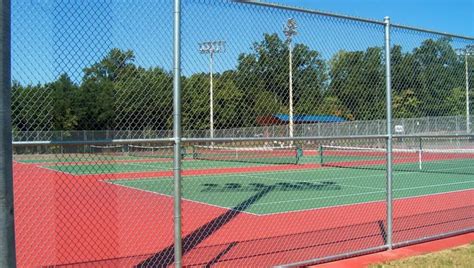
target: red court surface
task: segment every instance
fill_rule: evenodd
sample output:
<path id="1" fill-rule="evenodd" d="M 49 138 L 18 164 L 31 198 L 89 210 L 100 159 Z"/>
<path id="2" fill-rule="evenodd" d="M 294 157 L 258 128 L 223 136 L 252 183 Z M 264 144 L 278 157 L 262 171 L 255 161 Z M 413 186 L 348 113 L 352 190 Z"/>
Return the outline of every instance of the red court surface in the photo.
<path id="1" fill-rule="evenodd" d="M 169 266 L 173 264 L 173 201 L 170 197 L 112 185 L 103 181 L 123 178 L 124 174 L 74 175 L 42 168 L 34 164 L 14 163 L 15 220 L 18 267 L 63 266 L 78 264 L 82 267 L 122 267 L 159 261 Z M 258 216 L 184 200 L 182 205 L 183 215 L 183 243 L 186 247 L 183 262 L 189 266 L 268 266 L 325 257 L 383 245 L 385 224 L 385 202 L 374 202 L 263 216 Z M 474 227 L 474 205 L 473 190 L 456 192 L 398 200 L 395 203 L 394 242 L 440 234 Z M 203 172 L 236 172 L 236 170 L 187 171 L 196 174 Z M 138 177 L 158 174 L 137 173 Z"/>

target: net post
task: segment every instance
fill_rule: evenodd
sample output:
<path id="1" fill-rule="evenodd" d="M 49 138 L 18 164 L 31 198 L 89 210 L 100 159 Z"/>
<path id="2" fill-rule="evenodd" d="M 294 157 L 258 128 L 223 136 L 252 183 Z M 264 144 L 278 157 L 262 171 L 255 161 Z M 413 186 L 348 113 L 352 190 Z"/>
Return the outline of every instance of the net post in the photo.
<path id="1" fill-rule="evenodd" d="M 320 165 L 323 166 L 323 147 L 321 143 L 319 146 Z"/>
<path id="2" fill-rule="evenodd" d="M 418 154 L 419 160 L 419 170 L 422 170 L 422 153 L 423 149 L 422 144 L 422 137 L 420 137 L 419 140 L 419 156 Z"/>
<path id="3" fill-rule="evenodd" d="M 304 153 L 302 146 L 300 147 L 301 146 L 296 146 L 295 151 L 296 149 L 296 164 L 299 164 L 300 158 L 303 157 Z"/>
<path id="4" fill-rule="evenodd" d="M 12 154 L 12 132 L 11 109 L 11 0 L 0 0 L 0 126 L 0 164 L 0 258 L 0 267 L 16 267 L 14 224 L 13 189 Z"/>
<path id="5" fill-rule="evenodd" d="M 182 267 L 182 237 L 181 208 L 181 162 L 182 158 L 181 153 L 181 140 L 182 136 L 181 121 L 181 0 L 174 0 L 174 4 L 173 49 L 173 136 L 174 140 L 173 157 L 174 196 L 174 255 L 175 267 L 179 268 Z"/>
<path id="6" fill-rule="evenodd" d="M 386 204 L 387 222 L 386 243 L 390 251 L 393 244 L 392 238 L 393 232 L 393 198 L 392 193 L 393 180 L 392 175 L 393 177 L 392 167 L 393 163 L 392 154 L 392 142 L 393 138 L 392 133 L 392 100 L 391 77 L 391 58 L 390 23 L 390 19 L 388 16 L 384 18 L 385 28 L 385 55 L 386 77 L 386 89 L 387 125 L 387 148 L 386 152 L 387 156 L 387 169 L 386 176 L 387 174 L 386 191 Z"/>

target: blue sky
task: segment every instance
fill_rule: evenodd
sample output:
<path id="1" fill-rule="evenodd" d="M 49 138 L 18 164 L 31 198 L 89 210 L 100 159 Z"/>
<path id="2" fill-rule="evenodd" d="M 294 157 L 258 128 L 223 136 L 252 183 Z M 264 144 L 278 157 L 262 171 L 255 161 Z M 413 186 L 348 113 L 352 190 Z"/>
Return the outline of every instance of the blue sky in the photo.
<path id="1" fill-rule="evenodd" d="M 383 19 L 384 16 L 390 16 L 393 22 L 399 24 L 405 24 L 445 32 L 455 33 L 461 35 L 474 36 L 474 0 L 269 0 L 269 1 L 282 4 L 326 11 L 343 14 L 375 19 Z"/>
<path id="2" fill-rule="evenodd" d="M 160 67 L 168 71 L 172 70 L 172 33 L 173 11 L 172 0 L 12 0 L 12 19 L 13 79 L 25 84 L 43 83 L 55 80 L 61 73 L 67 73 L 77 82 L 83 77 L 83 69 L 99 61 L 113 48 L 134 51 L 137 64 L 146 68 Z M 382 25 L 343 20 L 330 17 L 236 3 L 229 0 L 182 0 L 182 52 L 183 74 L 188 75 L 199 72 L 208 72 L 209 55 L 198 54 L 198 42 L 224 39 L 227 43 L 226 52 L 215 57 L 215 71 L 220 72 L 237 67 L 239 54 L 252 52 L 252 45 L 262 40 L 265 34 L 278 34 L 283 40 L 282 26 L 291 16 L 297 20 L 299 33 L 293 41 L 305 45 L 311 49 L 318 51 L 323 59 L 329 60 L 339 51 L 363 51 L 371 47 L 384 47 L 384 30 Z M 436 30 L 474 36 L 473 0 L 285 0 L 274 0 L 284 4 L 382 20 L 385 15 L 391 16 L 394 23 L 405 24 Z M 440 39 L 439 35 L 393 29 L 392 41 L 408 53 L 427 39 Z M 474 42 L 455 38 L 452 42 L 453 48 L 461 48 Z"/>

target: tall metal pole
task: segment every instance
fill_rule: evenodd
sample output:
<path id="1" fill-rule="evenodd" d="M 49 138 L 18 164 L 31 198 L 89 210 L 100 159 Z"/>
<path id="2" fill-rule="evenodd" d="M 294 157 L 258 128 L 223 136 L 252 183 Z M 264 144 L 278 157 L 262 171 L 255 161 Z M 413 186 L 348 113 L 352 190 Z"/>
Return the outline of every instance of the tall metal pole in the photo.
<path id="1" fill-rule="evenodd" d="M 390 29 L 390 20 L 389 16 L 384 18 L 385 26 L 385 53 L 386 75 L 386 88 L 387 126 L 387 170 L 386 195 L 387 201 L 386 199 L 387 226 L 386 239 L 386 243 L 389 249 L 392 249 L 393 219 L 393 203 L 392 188 L 393 184 L 392 177 L 392 113 L 392 100 L 391 77 L 391 52 Z"/>
<path id="2" fill-rule="evenodd" d="M 208 41 L 199 43 L 199 49 L 201 54 L 210 54 L 210 139 L 214 138 L 214 95 L 213 90 L 214 92 L 213 81 L 213 75 L 214 55 L 217 53 L 223 53 L 225 50 L 225 46 L 226 42 L 221 40 L 219 41 Z"/>
<path id="3" fill-rule="evenodd" d="M 289 48 L 289 122 L 290 132 L 289 134 L 292 139 L 294 136 L 294 126 L 293 107 L 293 78 L 292 49 L 292 44 L 290 39 Z"/>
<path id="4" fill-rule="evenodd" d="M 182 267 L 182 250 L 181 201 L 181 139 L 182 135 L 181 124 L 181 0 L 174 0 L 174 37 L 173 66 L 173 119 L 174 153 L 173 167 L 174 183 L 174 244 L 175 266 L 179 268 Z"/>
<path id="5" fill-rule="evenodd" d="M 292 60 L 293 62 L 292 55 L 292 40 L 293 36 L 297 35 L 297 25 L 295 19 L 291 18 L 290 18 L 284 26 L 283 32 L 287 38 L 288 45 L 289 51 L 289 135 L 292 139 L 294 136 L 294 125 L 293 104 L 293 66 Z"/>
<path id="6" fill-rule="evenodd" d="M 210 53 L 210 138 L 213 139 L 214 137 L 214 102 L 213 83 L 213 69 L 214 53 L 212 50 Z"/>
<path id="7" fill-rule="evenodd" d="M 465 70 L 466 82 L 465 80 L 466 88 L 466 127 L 467 133 L 470 133 L 471 132 L 470 123 L 470 112 L 469 93 L 469 75 L 468 56 L 468 50 L 466 49 L 464 55 L 465 53 Z"/>
<path id="8" fill-rule="evenodd" d="M 11 102 L 11 25 L 10 27 L 11 9 L 10 0 L 0 0 L 0 255 L 0 267 L 16 267 L 15 245 L 14 224 L 13 195 L 12 155 Z"/>

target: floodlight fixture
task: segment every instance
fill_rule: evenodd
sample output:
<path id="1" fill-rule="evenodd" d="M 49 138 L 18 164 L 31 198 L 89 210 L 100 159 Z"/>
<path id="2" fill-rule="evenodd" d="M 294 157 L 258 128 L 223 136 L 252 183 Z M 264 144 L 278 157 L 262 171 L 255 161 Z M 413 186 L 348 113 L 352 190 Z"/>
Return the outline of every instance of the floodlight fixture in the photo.
<path id="1" fill-rule="evenodd" d="M 221 53 L 225 52 L 225 48 L 226 42 L 222 40 L 217 40 L 219 41 L 210 41 L 199 43 L 199 50 L 201 54 L 208 54 Z"/>
<path id="2" fill-rule="evenodd" d="M 285 26 L 284 24 L 283 32 L 287 38 L 287 42 L 291 42 L 293 37 L 298 34 L 297 29 L 297 23 L 295 19 L 294 18 L 290 18 L 287 22 Z"/>

